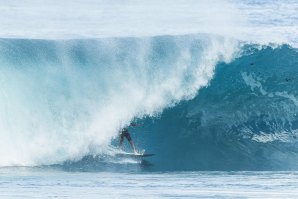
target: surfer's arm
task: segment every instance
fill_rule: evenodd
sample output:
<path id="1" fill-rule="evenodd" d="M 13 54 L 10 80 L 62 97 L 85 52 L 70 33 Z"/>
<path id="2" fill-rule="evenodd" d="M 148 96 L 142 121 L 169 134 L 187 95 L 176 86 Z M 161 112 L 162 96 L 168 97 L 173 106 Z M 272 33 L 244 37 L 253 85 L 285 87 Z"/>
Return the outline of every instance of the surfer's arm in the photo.
<path id="1" fill-rule="evenodd" d="M 129 126 L 135 127 L 138 126 L 142 126 L 142 124 L 140 124 L 132 122 L 132 124 L 131 122 Z"/>
<path id="2" fill-rule="evenodd" d="M 135 123 L 131 123 L 130 126 L 134 127 L 139 126 Z"/>

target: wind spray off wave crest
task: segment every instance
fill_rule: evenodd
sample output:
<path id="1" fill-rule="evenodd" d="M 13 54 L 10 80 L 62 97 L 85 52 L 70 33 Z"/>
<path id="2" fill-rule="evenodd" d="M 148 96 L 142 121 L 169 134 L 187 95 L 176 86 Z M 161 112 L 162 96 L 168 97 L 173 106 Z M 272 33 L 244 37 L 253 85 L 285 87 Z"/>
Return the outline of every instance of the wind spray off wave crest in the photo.
<path id="1" fill-rule="evenodd" d="M 146 38 L 135 38 L 61 41 L 1 39 L 0 44 L 1 55 L 0 60 L 1 90 L 0 117 L 0 166 L 23 165 L 35 165 L 60 163 L 66 160 L 77 160 L 88 154 L 104 153 L 111 141 L 117 134 L 118 130 L 134 118 L 141 118 L 146 115 L 155 115 L 159 113 L 165 108 L 174 105 L 181 100 L 193 98 L 201 87 L 206 86 L 213 75 L 215 64 L 219 61 L 230 61 L 237 48 L 237 42 L 221 37 L 202 35 L 193 35 L 191 36 L 170 36 Z"/>
<path id="2" fill-rule="evenodd" d="M 14 0 L 9 1 L 3 1 L 0 5 L 0 18 L 5 19 L 0 21 L 0 38 L 9 38 L 46 39 L 76 39 L 122 37 L 137 37 L 167 35 L 202 34 L 208 34 L 225 36 L 247 42 L 259 43 L 266 44 L 271 43 L 288 44 L 297 47 L 297 29 L 297 12 L 298 4 L 296 0 L 268 0 L 262 1 L 240 0 L 165 0 L 161 1 L 155 0 L 147 1 L 139 0 L 121 1 L 113 0 L 109 1 L 103 0 L 67 0 L 61 1 L 55 0 L 45 1 L 27 0 L 20 1 Z"/>

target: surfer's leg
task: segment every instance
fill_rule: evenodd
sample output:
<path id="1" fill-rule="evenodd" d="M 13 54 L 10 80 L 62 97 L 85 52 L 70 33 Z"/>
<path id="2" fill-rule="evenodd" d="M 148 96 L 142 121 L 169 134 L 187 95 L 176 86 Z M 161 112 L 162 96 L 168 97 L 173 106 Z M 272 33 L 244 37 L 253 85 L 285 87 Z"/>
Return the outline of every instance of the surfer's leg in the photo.
<path id="1" fill-rule="evenodd" d="M 135 154 L 137 153 L 135 146 L 132 140 L 129 140 L 129 142 L 132 147 Z"/>
<path id="2" fill-rule="evenodd" d="M 122 149 L 122 144 L 123 146 L 124 137 L 122 133 L 120 136 L 119 149 Z"/>
<path id="3" fill-rule="evenodd" d="M 126 133 L 125 136 L 129 142 L 135 154 L 136 153 L 137 153 L 135 146 L 133 142 L 129 133 Z"/>

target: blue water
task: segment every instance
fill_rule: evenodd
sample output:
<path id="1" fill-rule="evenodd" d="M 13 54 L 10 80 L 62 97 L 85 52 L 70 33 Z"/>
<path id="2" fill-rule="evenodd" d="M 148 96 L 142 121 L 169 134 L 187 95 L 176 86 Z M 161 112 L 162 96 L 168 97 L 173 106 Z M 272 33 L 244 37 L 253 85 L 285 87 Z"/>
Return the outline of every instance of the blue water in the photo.
<path id="1" fill-rule="evenodd" d="M 217 65 L 214 76 L 207 87 L 201 89 L 196 97 L 192 100 L 182 102 L 176 106 L 165 110 L 159 118 L 147 119 L 144 128 L 146 133 L 142 133 L 142 130 L 136 130 L 137 143 L 142 143 L 143 138 L 147 141 L 142 145 L 158 155 L 154 159 L 158 164 L 159 169 L 164 170 L 288 170 L 297 169 L 297 130 L 298 126 L 297 105 L 297 92 L 298 82 L 297 78 L 298 70 L 297 66 L 298 56 L 297 50 L 285 45 L 274 49 L 268 46 L 258 50 L 250 46 L 244 48 L 244 55 L 227 64 L 221 63 Z"/>
<path id="2" fill-rule="evenodd" d="M 98 173 L 74 172 L 64 172 L 56 170 L 37 168 L 13 168 L 9 169 L 1 169 L 0 174 L 0 198 L 82 198 L 181 198 L 297 198 L 298 194 L 297 178 L 298 172 L 204 172 L 181 172 L 159 173 L 117 173 L 102 172 Z"/>
<path id="3" fill-rule="evenodd" d="M 298 197 L 297 158 L 297 130 L 298 126 L 297 109 L 297 75 L 298 51 L 289 45 L 269 46 L 241 45 L 231 62 L 219 61 L 211 71 L 212 77 L 207 84 L 202 84 L 198 92 L 192 92 L 195 75 L 191 74 L 186 70 L 184 75 L 168 74 L 171 79 L 165 79 L 164 72 L 169 73 L 173 70 L 180 70 L 178 65 L 174 67 L 186 48 L 191 54 L 187 59 L 191 72 L 197 71 L 192 66 L 200 65 L 201 61 L 196 55 L 200 55 L 205 44 L 211 40 L 207 37 L 190 35 L 173 37 L 155 37 L 146 42 L 150 42 L 149 54 L 142 58 L 146 65 L 138 66 L 139 61 L 133 56 L 139 53 L 143 39 L 119 39 L 107 40 L 115 42 L 109 53 L 105 48 L 111 44 L 104 40 L 66 41 L 17 40 L 5 39 L 1 40 L 2 122 L 2 153 L 0 179 L 1 198 L 199 198 L 294 198 Z M 119 141 L 117 133 L 109 130 L 109 126 L 119 129 L 112 120 L 116 116 L 116 121 L 124 122 L 126 117 L 131 118 L 141 126 L 129 128 L 137 148 L 156 155 L 144 159 L 134 158 L 120 158 L 114 155 Z M 171 93 L 166 90 L 156 95 L 156 89 L 177 77 L 181 82 Z M 132 107 L 125 103 L 127 114 L 118 118 L 122 113 L 113 108 L 120 108 L 125 98 L 132 99 L 140 97 Z M 147 97 L 154 98 L 149 101 L 135 94 L 136 90 L 142 93 L 144 88 Z M 112 101 L 112 96 L 117 96 L 121 101 Z M 165 102 L 161 104 L 155 102 L 154 97 Z M 124 150 L 131 151 L 130 147 L 126 142 Z M 96 124 L 95 132 L 88 126 Z M 102 130 L 111 131 L 113 137 Z M 128 91 L 127 96 L 123 95 L 123 90 Z M 182 42 L 185 46 L 181 47 L 177 43 Z M 123 72 L 119 67 L 127 67 Z M 160 69 L 164 65 L 170 68 Z M 104 109 L 111 105 L 113 109 Z M 108 122 L 108 126 L 101 122 Z"/>
<path id="4" fill-rule="evenodd" d="M 297 146 L 298 126 L 298 63 L 297 12 L 298 4 L 296 0 L 228 1 L 223 0 L 179 1 L 120 1 L 88 0 L 42 1 L 25 0 L 21 2 L 13 1 L 0 3 L 0 86 L 0 198 L 298 198 L 298 150 Z M 125 139 L 123 151 L 118 148 L 120 130 L 127 126 L 137 150 L 155 154 L 145 158 L 121 157 L 117 154 L 133 150 Z M 137 123 L 137 127 L 128 127 L 131 122 Z"/>

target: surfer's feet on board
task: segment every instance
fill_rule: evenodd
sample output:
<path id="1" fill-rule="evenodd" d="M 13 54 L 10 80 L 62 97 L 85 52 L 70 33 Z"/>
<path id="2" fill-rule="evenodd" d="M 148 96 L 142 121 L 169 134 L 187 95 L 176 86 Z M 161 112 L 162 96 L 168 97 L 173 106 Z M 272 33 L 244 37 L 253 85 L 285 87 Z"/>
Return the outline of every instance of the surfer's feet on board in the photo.
<path id="1" fill-rule="evenodd" d="M 143 148 L 142 150 L 138 152 L 136 150 L 135 153 L 137 155 L 142 155 L 146 152 L 145 151 Z"/>
<path id="2" fill-rule="evenodd" d="M 134 149 L 134 154 L 137 155 L 143 155 L 145 152 L 145 150 L 143 149 L 139 151 L 135 150 Z"/>

